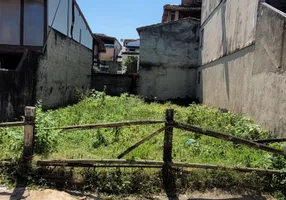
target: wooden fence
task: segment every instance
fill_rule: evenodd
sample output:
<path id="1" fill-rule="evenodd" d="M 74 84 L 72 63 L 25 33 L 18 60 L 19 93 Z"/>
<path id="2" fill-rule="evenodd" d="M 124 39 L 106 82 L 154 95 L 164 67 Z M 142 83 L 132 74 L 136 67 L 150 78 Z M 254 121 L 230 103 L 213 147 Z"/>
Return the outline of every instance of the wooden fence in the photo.
<path id="1" fill-rule="evenodd" d="M 262 143 L 267 143 L 285 141 L 285 139 L 271 139 L 263 141 L 251 141 L 230 135 L 209 130 L 202 129 L 202 128 L 174 121 L 174 109 L 167 109 L 165 115 L 165 120 L 156 120 L 134 121 L 118 122 L 114 123 L 92 124 L 51 128 L 47 128 L 44 130 L 82 130 L 106 128 L 117 128 L 126 126 L 145 125 L 162 124 L 163 126 L 158 130 L 130 147 L 119 155 L 118 154 L 118 159 L 84 160 L 40 160 L 36 161 L 37 166 L 42 167 L 56 166 L 67 167 L 86 167 L 105 168 L 109 167 L 122 168 L 162 168 L 165 175 L 168 177 L 172 168 L 190 168 L 213 169 L 218 169 L 235 170 L 241 172 L 248 172 L 277 173 L 285 173 L 279 170 L 275 170 L 251 168 L 230 167 L 204 164 L 173 162 L 172 158 L 173 140 L 173 132 L 174 128 L 204 135 L 222 140 L 244 145 L 253 148 L 265 151 L 278 155 L 286 156 L 286 152 L 281 150 L 270 147 Z M 34 153 L 36 126 L 36 111 L 35 107 L 25 107 L 25 118 L 24 122 L 17 122 L 1 123 L 0 128 L 20 126 L 24 126 L 24 135 L 23 160 L 32 160 Z M 148 141 L 152 138 L 162 133 L 163 131 L 164 133 L 163 161 L 153 161 L 141 160 L 137 161 L 133 160 L 124 160 L 122 158 L 141 145 Z M 9 162 L 0 162 L 0 167 L 8 166 Z"/>

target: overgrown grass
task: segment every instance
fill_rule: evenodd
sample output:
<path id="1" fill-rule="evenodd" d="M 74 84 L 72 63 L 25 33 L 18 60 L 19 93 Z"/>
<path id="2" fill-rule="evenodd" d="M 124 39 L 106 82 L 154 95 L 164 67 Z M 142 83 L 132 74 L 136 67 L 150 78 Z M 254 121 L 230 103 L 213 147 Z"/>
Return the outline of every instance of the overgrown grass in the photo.
<path id="1" fill-rule="evenodd" d="M 219 131 L 248 139 L 261 139 L 270 137 L 270 134 L 256 125 L 248 118 L 235 115 L 229 112 L 225 113 L 217 109 L 195 104 L 186 107 L 182 107 L 168 103 L 163 104 L 155 103 L 148 104 L 144 103 L 142 99 L 134 96 L 123 95 L 120 97 L 111 97 L 99 92 L 93 92 L 87 97 L 83 97 L 81 102 L 75 105 L 55 110 L 43 111 L 40 104 L 37 109 L 37 120 L 36 159 L 60 159 L 115 158 L 127 148 L 153 132 L 164 125 L 139 126 L 135 126 L 116 129 L 106 129 L 82 131 L 51 131 L 44 130 L 44 128 L 93 123 L 126 121 L 127 120 L 164 119 L 165 110 L 168 108 L 175 108 L 175 118 L 177 121 L 200 126 L 204 128 Z M 173 157 L 174 161 L 216 164 L 221 165 L 255 167 L 273 169 L 284 169 L 286 165 L 284 158 L 265 152 L 253 149 L 247 147 L 192 133 L 178 130 L 174 130 L 174 134 Z M 9 128 L 5 129 L 0 129 L 0 149 L 4 152 L 0 155 L 0 159 L 12 158 L 16 160 L 20 157 L 23 144 L 23 130 L 19 128 Z M 163 134 L 154 138 L 126 156 L 127 159 L 137 159 L 162 160 L 163 144 Z M 283 148 L 283 145 L 273 144 L 277 148 Z M 189 139 L 196 141 L 190 144 Z"/>

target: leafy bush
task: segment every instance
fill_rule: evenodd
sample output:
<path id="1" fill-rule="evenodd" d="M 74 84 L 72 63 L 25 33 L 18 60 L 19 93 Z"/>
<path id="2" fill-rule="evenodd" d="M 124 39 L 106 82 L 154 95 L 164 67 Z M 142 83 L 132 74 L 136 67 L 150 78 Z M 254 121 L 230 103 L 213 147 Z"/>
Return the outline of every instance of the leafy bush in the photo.
<path id="1" fill-rule="evenodd" d="M 124 64 L 126 67 L 126 74 L 135 73 L 137 73 L 138 59 L 138 57 L 136 56 L 128 56 Z"/>

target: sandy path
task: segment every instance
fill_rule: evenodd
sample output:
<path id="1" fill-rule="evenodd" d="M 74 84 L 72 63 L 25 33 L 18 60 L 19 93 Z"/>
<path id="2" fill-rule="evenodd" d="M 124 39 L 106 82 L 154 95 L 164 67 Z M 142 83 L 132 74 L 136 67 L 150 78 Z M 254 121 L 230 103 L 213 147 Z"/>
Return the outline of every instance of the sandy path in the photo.
<path id="1" fill-rule="evenodd" d="M 89 194 L 85 195 L 69 192 L 70 193 L 60 191 L 47 189 L 45 190 L 34 190 L 28 191 L 23 188 L 19 188 L 14 190 L 4 189 L 6 188 L 0 188 L 0 200 L 22 200 L 20 199 L 29 200 L 106 200 L 112 200 L 110 199 L 119 200 L 148 200 L 152 199 L 157 200 L 169 200 L 165 195 L 153 196 L 152 198 L 148 197 L 149 198 L 143 197 L 117 197 L 113 196 L 109 197 L 102 197 L 100 198 L 94 195 Z M 269 196 L 250 196 L 232 195 L 219 191 L 215 191 L 217 192 L 201 193 L 196 192 L 191 194 L 180 195 L 177 200 L 276 200 Z"/>

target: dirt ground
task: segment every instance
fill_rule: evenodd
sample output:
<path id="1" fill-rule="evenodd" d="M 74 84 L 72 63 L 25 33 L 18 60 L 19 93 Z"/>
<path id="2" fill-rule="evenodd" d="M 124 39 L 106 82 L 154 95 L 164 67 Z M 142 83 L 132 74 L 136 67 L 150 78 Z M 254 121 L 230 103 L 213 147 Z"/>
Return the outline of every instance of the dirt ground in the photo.
<path id="1" fill-rule="evenodd" d="M 27 190 L 24 188 L 19 188 L 12 190 L 10 189 L 0 188 L 0 200 L 59 200 L 153 200 L 172 200 L 163 194 L 151 197 L 136 196 L 130 197 L 103 196 L 99 195 L 89 194 L 83 194 L 76 192 L 67 191 L 67 192 L 48 189 L 42 190 Z M 176 198 L 171 199 L 178 200 L 276 200 L 270 196 L 257 196 L 237 195 L 233 195 L 225 193 L 221 191 L 215 191 L 201 194 L 203 193 L 196 192 L 194 193 L 181 195 Z"/>
<path id="2" fill-rule="evenodd" d="M 152 197 L 148 196 L 148 197 L 139 196 L 127 197 L 105 196 L 90 194 L 83 194 L 76 192 L 67 191 L 67 192 L 60 191 L 47 189 L 43 190 L 27 190 L 24 188 L 19 188 L 12 190 L 7 189 L 3 188 L 0 188 L 0 200 L 22 200 L 20 199 L 29 200 L 114 200 L 153 200 L 172 200 L 163 194 L 159 195 L 156 195 Z M 270 196 L 257 196 L 237 195 L 233 195 L 225 193 L 221 191 L 214 191 L 216 192 L 201 193 L 197 192 L 189 194 L 179 195 L 178 198 L 172 198 L 175 200 L 210 200 L 214 199 L 221 200 L 274 200 L 274 198 Z"/>

